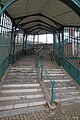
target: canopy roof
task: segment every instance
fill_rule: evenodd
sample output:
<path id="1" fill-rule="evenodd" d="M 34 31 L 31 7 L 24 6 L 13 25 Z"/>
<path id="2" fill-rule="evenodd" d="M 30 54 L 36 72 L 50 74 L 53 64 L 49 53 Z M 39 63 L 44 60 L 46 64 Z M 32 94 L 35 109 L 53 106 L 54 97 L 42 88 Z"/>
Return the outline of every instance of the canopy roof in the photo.
<path id="1" fill-rule="evenodd" d="M 16 25 L 20 28 L 24 30 L 29 34 L 37 34 L 50 33 L 56 31 L 54 30 L 58 30 L 64 26 L 80 26 L 80 10 L 79 6 L 76 5 L 73 1 L 74 0 L 16 0 L 12 5 L 7 8 L 7 11 L 9 14 L 13 19 Z"/>

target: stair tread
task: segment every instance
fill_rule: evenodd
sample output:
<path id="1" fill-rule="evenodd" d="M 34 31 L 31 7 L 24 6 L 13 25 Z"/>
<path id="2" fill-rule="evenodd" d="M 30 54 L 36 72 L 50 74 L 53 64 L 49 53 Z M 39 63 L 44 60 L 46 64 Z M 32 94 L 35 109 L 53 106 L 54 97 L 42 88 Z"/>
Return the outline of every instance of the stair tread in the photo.
<path id="1" fill-rule="evenodd" d="M 69 93 L 71 94 L 66 94 L 62 93 L 64 94 L 60 94 L 56 95 L 55 93 L 55 97 L 56 99 L 62 97 L 62 99 L 73 97 L 80 97 L 80 92 L 77 93 L 77 92 L 74 94 Z"/>
<path id="2" fill-rule="evenodd" d="M 31 99 L 44 97 L 44 96 L 41 92 L 41 94 L 28 95 L 21 95 L 9 96 L 0 97 L 0 101 L 15 100 L 24 99 L 28 99 L 26 100 Z"/>
<path id="3" fill-rule="evenodd" d="M 39 83 L 35 83 L 31 84 L 29 83 L 23 84 L 25 83 L 21 84 L 4 84 L 3 83 L 2 88 L 11 88 L 15 87 L 13 88 L 18 87 L 40 87 L 40 84 Z"/>
<path id="4" fill-rule="evenodd" d="M 16 93 L 18 92 L 14 93 L 0 93 L 0 97 L 4 97 L 13 96 L 18 96 L 31 95 L 36 95 L 40 94 L 38 95 L 42 94 L 42 91 L 37 91 L 39 92 L 26 92 L 28 93 L 24 92 L 20 92 Z"/>
<path id="5" fill-rule="evenodd" d="M 29 99 L 25 98 L 23 100 L 23 98 L 16 100 L 12 100 L 0 101 L 0 107 L 3 106 L 13 105 L 18 104 L 26 103 L 30 103 L 33 102 L 31 103 L 36 102 L 44 101 L 46 100 L 42 97 L 40 98 Z"/>
<path id="6" fill-rule="evenodd" d="M 30 89 L 26 88 L 28 89 L 13 89 L 9 90 L 11 89 L 8 90 L 4 89 L 6 90 L 1 90 L 0 93 L 11 93 L 24 92 L 35 92 L 42 91 L 41 88 L 36 88 Z"/>
<path id="7" fill-rule="evenodd" d="M 70 96 L 72 97 L 67 98 L 69 97 L 66 98 L 56 99 L 56 101 L 64 101 L 62 102 L 66 101 L 75 100 L 80 100 L 80 96 L 72 96 L 74 97 Z"/>

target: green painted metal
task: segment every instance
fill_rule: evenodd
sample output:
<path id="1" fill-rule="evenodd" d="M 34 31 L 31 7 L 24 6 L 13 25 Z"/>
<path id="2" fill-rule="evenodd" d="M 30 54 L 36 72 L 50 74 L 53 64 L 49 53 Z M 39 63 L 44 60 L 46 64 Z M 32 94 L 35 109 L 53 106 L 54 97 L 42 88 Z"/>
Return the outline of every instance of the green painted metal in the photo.
<path id="1" fill-rule="evenodd" d="M 41 62 L 40 55 L 39 57 L 37 53 L 36 57 L 36 61 L 35 62 L 38 74 L 38 79 L 41 80 L 42 80 L 43 76 L 43 71 L 44 73 L 49 80 L 50 80 L 52 88 L 51 93 L 51 98 L 50 105 L 52 106 L 53 105 L 55 100 L 54 91 L 54 80 L 53 79 L 48 72 L 44 66 Z"/>
<path id="2" fill-rule="evenodd" d="M 28 43 L 26 40 L 24 44 L 25 46 L 25 51 L 27 55 L 28 53 L 28 55 L 34 52 L 33 45 L 29 43 Z"/>
<path id="3" fill-rule="evenodd" d="M 74 3 L 80 8 L 80 0 L 70 0 Z"/>
<path id="4" fill-rule="evenodd" d="M 40 80 L 42 80 L 43 76 L 43 72 L 44 66 L 42 63 L 41 68 L 41 76 Z"/>
<path id="5" fill-rule="evenodd" d="M 53 105 L 55 100 L 54 91 L 54 80 L 51 80 L 52 89 L 51 92 L 52 92 L 50 104 L 51 104 L 51 107 Z"/>
<path id="6" fill-rule="evenodd" d="M 38 56 L 36 56 L 35 61 L 35 66 L 38 70 L 39 59 Z"/>
<path id="7" fill-rule="evenodd" d="M 80 85 L 80 71 L 74 66 L 65 58 L 63 58 L 63 66 L 65 69 L 69 74 L 75 81 L 77 83 Z"/>
<path id="8" fill-rule="evenodd" d="M 50 80 L 52 89 L 51 90 L 51 98 L 50 105 L 52 106 L 53 105 L 55 100 L 54 89 L 54 80 L 53 79 L 48 72 L 44 66 L 42 67 L 45 74 L 49 80 Z"/>
<path id="9" fill-rule="evenodd" d="M 10 0 L 0 11 L 0 15 L 12 4 L 17 0 Z"/>
<path id="10" fill-rule="evenodd" d="M 80 4 L 78 4 L 80 1 L 78 0 L 59 0 L 62 2 L 72 9 L 80 18 L 80 7 L 79 6 Z M 78 3 L 78 1 L 79 1 L 79 2 Z"/>
<path id="11" fill-rule="evenodd" d="M 6 58 L 1 61 L 0 62 L 0 78 L 1 78 L 7 69 L 9 65 L 11 56 L 9 54 Z"/>
<path id="12" fill-rule="evenodd" d="M 0 61 L 0 78 L 1 78 L 9 66 L 10 64 L 14 64 L 17 60 L 21 58 L 23 54 L 22 55 L 22 50 L 18 51 L 15 55 L 14 53 L 14 56 L 10 54 L 5 58 L 4 59 Z"/>
<path id="13" fill-rule="evenodd" d="M 11 57 L 13 57 L 12 61 L 12 65 L 13 64 L 19 59 L 23 56 L 23 49 L 20 50 Z"/>

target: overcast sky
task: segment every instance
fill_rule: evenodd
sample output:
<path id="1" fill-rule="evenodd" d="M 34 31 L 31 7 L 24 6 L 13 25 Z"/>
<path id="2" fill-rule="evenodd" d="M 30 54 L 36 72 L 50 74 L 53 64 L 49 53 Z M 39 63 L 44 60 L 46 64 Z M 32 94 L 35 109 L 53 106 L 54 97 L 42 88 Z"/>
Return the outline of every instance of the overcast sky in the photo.
<path id="1" fill-rule="evenodd" d="M 43 43 L 47 43 L 45 42 L 49 43 L 53 43 L 53 34 L 45 34 L 41 35 L 38 36 L 37 34 L 35 37 L 35 42 L 39 42 L 38 41 Z M 28 39 L 29 41 L 33 41 L 33 36 L 30 36 L 29 34 Z"/>

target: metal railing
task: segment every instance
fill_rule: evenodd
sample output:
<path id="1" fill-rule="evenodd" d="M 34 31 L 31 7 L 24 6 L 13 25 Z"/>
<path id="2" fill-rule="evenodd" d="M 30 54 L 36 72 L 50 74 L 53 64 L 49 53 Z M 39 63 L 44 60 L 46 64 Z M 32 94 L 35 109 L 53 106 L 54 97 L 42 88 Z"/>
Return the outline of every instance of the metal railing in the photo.
<path id="1" fill-rule="evenodd" d="M 38 75 L 38 78 L 41 82 L 43 78 L 44 73 L 49 80 L 50 80 L 51 84 L 51 94 L 50 105 L 52 106 L 53 105 L 55 100 L 54 89 L 54 80 L 53 79 L 48 72 L 44 66 L 41 61 L 41 58 L 40 58 L 43 52 L 43 47 L 42 47 L 37 51 L 36 58 L 36 67 Z"/>

